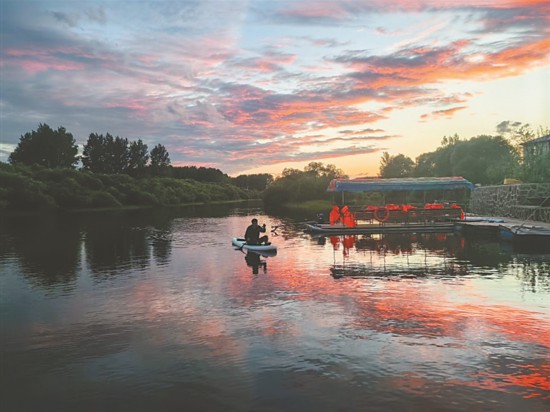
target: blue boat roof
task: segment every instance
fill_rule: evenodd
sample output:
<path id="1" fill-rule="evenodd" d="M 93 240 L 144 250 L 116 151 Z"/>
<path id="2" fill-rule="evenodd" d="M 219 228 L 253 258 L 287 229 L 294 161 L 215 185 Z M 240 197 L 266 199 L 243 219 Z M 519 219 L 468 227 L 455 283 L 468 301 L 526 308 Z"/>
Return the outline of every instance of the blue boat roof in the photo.
<path id="1" fill-rule="evenodd" d="M 461 177 L 424 177 L 422 178 L 370 178 L 348 179 L 333 179 L 330 183 L 326 191 L 333 192 L 368 192 L 411 191 L 446 190 L 467 189 L 471 190 L 475 187 L 471 182 Z"/>

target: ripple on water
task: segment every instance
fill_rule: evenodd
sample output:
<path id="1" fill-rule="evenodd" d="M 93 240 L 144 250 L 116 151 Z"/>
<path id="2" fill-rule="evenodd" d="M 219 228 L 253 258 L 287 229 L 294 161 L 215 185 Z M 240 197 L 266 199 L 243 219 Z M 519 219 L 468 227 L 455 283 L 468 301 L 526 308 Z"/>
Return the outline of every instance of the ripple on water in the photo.
<path id="1" fill-rule="evenodd" d="M 544 272 L 548 258 L 513 260 L 491 247 L 471 256 L 463 249 L 443 249 L 437 238 L 432 245 L 435 251 L 415 240 L 409 251 L 401 247 L 393 253 L 353 248 L 336 250 L 328 238 L 323 244 L 286 224 L 272 239 L 279 249 L 277 256 L 263 259 L 267 265 L 254 274 L 243 253 L 232 249 L 229 239 L 248 225 L 251 213 L 274 226 L 280 219 L 253 211 L 222 217 L 184 217 L 125 228 L 82 236 L 68 271 L 46 277 L 42 258 L 23 248 L 0 260 L 9 273 L 3 273 L 2 305 L 5 334 L 1 355 L 10 378 L 2 380 L 8 406 L 28 399 L 30 411 L 48 405 L 63 405 L 58 410 L 80 410 L 81 402 L 98 411 L 105 402 L 117 410 L 457 410 L 542 411 L 547 404 L 550 349 L 549 287 Z M 26 396 L 13 395 L 22 388 Z M 333 269 L 342 271 L 340 277 L 334 276 Z M 485 258 L 493 249 L 499 254 Z"/>

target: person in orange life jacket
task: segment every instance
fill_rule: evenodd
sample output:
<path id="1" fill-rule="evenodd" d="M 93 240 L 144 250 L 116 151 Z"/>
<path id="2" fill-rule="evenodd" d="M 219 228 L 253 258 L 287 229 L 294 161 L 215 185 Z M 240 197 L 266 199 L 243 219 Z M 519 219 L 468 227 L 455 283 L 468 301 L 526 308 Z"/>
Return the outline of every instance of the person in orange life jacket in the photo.
<path id="1" fill-rule="evenodd" d="M 247 228 L 244 236 L 247 244 L 252 245 L 270 244 L 268 241 L 268 236 L 264 235 L 265 236 L 260 237 L 260 233 L 266 233 L 266 225 L 264 224 L 261 226 L 258 225 L 258 220 L 254 217 L 251 222 L 252 224 Z"/>

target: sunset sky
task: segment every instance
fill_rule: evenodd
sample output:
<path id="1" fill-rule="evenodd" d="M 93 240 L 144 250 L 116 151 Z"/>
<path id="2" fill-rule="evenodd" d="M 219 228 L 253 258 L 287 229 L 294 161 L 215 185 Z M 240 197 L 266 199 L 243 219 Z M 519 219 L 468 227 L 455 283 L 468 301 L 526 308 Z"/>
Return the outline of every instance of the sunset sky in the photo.
<path id="1" fill-rule="evenodd" d="M 279 173 L 287 167 L 301 169 L 312 160 L 335 165 L 351 176 L 376 175 L 383 151 L 415 157 L 438 147 L 443 137 L 456 134 L 465 139 L 482 134 L 497 134 L 496 125 L 504 121 L 528 122 L 533 128 L 550 127 L 550 0 L 299 0 L 57 1 L 0 0 L 1 52 L 1 90 L 0 160 L 5 162 L 23 134 L 37 129 L 40 123 L 66 128 L 82 146 L 91 132 L 143 140 L 151 148 L 159 142 L 167 148 L 173 165 L 215 167 L 233 176 L 245 173 Z"/>

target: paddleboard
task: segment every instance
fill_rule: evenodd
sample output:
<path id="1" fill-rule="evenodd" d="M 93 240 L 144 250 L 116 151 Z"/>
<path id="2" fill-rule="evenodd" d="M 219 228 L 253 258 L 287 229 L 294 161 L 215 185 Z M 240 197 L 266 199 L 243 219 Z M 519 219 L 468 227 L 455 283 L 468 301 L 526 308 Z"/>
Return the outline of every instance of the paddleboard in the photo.
<path id="1" fill-rule="evenodd" d="M 245 238 L 233 237 L 232 240 L 232 245 L 240 249 L 247 251 L 252 251 L 260 253 L 272 253 L 277 251 L 277 246 L 272 244 L 268 245 L 250 245 L 246 244 Z"/>

